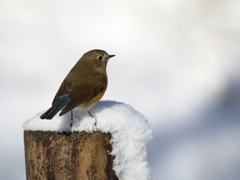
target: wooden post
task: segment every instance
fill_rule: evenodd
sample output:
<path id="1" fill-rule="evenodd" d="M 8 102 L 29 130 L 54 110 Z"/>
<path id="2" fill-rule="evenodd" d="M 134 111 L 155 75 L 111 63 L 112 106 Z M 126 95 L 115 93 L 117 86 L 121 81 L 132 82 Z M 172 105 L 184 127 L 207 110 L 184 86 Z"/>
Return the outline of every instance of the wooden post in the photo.
<path id="1" fill-rule="evenodd" d="M 112 167 L 114 157 L 109 154 L 112 149 L 110 142 L 111 138 L 111 134 L 103 133 L 99 131 L 90 134 L 85 132 L 75 132 L 71 134 L 62 134 L 55 132 L 31 131 L 24 131 L 25 160 L 26 166 L 26 174 L 27 180 L 118 180 Z"/>

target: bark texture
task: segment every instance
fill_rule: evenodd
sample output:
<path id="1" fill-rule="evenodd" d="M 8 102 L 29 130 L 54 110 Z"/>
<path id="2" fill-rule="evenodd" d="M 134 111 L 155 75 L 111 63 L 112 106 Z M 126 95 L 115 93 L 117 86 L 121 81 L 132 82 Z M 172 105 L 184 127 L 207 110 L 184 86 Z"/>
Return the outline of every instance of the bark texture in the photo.
<path id="1" fill-rule="evenodd" d="M 25 160 L 27 180 L 118 180 L 112 167 L 114 157 L 108 154 L 112 151 L 112 147 L 110 143 L 111 138 L 111 134 L 106 134 L 99 131 L 90 134 L 85 132 L 68 134 L 54 132 L 32 131 L 24 131 Z"/>

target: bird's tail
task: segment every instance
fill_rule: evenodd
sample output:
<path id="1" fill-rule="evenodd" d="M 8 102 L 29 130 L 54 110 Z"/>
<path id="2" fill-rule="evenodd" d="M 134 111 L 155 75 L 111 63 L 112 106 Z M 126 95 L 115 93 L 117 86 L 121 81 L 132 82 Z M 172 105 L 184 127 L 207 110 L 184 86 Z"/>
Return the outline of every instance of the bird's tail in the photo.
<path id="1" fill-rule="evenodd" d="M 52 105 L 52 107 L 39 117 L 42 119 L 51 119 L 64 107 L 65 107 L 69 100 L 68 99 L 66 95 L 65 95 L 61 97 Z"/>

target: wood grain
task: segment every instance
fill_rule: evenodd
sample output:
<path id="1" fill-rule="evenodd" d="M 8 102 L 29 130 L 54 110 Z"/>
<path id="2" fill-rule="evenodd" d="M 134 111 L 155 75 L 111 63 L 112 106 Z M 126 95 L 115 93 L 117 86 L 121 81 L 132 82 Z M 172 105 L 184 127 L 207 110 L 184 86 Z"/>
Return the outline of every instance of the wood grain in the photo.
<path id="1" fill-rule="evenodd" d="M 108 153 L 112 151 L 112 147 L 110 143 L 111 138 L 111 134 L 103 133 L 99 131 L 90 134 L 85 132 L 68 134 L 54 132 L 32 131 L 24 131 L 25 160 L 27 180 L 118 180 L 113 169 L 113 159 L 115 158 Z"/>

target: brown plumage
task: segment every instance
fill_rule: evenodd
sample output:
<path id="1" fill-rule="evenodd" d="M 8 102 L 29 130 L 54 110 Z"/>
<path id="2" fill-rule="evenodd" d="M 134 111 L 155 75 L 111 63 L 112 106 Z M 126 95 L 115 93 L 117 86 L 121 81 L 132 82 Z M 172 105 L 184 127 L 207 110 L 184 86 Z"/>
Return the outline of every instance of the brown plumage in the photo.
<path id="1" fill-rule="evenodd" d="M 107 88 L 108 82 L 106 70 L 107 63 L 109 59 L 115 55 L 108 55 L 105 51 L 101 50 L 91 50 L 83 55 L 76 64 L 70 71 L 66 77 L 63 81 L 54 98 L 52 104 L 53 106 L 45 113 L 40 117 L 43 119 L 52 119 L 58 111 L 62 110 L 60 114 L 61 116 L 73 109 L 76 108 L 84 110 L 88 110 L 100 100 L 104 94 Z M 64 101 L 64 103 L 58 102 L 60 101 Z M 61 106 L 57 105 L 61 103 Z"/>

